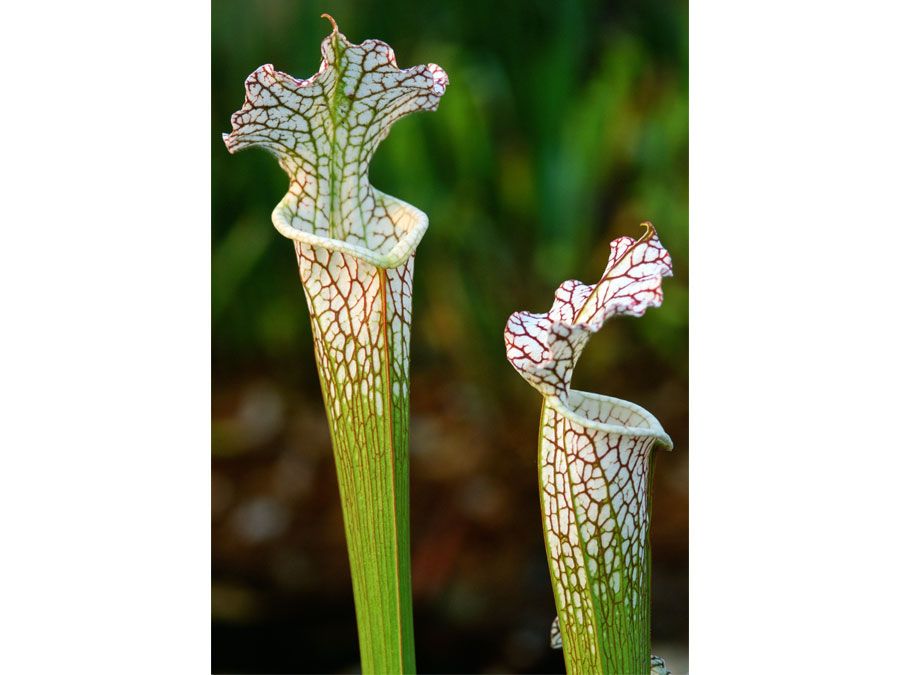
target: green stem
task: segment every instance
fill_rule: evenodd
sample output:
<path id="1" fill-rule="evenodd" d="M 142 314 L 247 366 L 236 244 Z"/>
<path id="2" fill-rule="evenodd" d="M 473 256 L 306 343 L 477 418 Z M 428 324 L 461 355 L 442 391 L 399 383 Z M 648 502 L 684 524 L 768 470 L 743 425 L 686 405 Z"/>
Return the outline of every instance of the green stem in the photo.
<path id="1" fill-rule="evenodd" d="M 345 254 L 296 243 L 298 261 L 312 320 L 317 362 L 334 450 L 350 563 L 363 673 L 415 673 L 413 632 L 410 551 L 408 447 L 409 409 L 409 323 L 411 316 L 412 257 L 396 269 L 382 269 Z"/>

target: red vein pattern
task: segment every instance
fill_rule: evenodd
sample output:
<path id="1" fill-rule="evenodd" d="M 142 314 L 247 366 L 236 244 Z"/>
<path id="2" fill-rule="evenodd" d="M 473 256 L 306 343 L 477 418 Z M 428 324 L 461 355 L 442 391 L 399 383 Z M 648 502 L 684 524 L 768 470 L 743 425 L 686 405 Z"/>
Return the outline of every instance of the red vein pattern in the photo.
<path id="1" fill-rule="evenodd" d="M 397 119 L 418 110 L 435 110 L 449 82 L 446 73 L 433 63 L 399 70 L 392 48 L 383 42 L 371 39 L 355 46 L 335 28 L 322 43 L 322 62 L 318 72 L 308 79 L 296 79 L 265 64 L 247 78 L 245 103 L 232 117 L 233 132 L 223 137 L 230 153 L 256 145 L 274 153 L 290 178 L 289 191 L 271 214 L 276 230 L 294 241 L 300 275 L 311 318 L 317 364 L 333 442 L 351 567 L 363 673 L 414 673 L 409 536 L 408 437 L 409 418 L 409 350 L 414 252 L 429 223 L 425 213 L 370 186 L 367 170 L 374 151 Z"/>
<path id="2" fill-rule="evenodd" d="M 605 396 L 570 390 L 572 371 L 589 338 L 609 317 L 619 314 L 638 316 L 662 303 L 662 278 L 672 274 L 671 259 L 650 223 L 645 223 L 646 231 L 638 241 L 624 236 L 612 242 L 607 268 L 595 286 L 568 280 L 557 289 L 551 310 L 543 314 L 517 312 L 510 317 L 505 333 L 508 361 L 544 396 L 539 453 L 541 506 L 548 560 L 559 615 L 550 635 L 563 645 L 568 673 L 645 673 L 661 659 L 651 663 L 649 633 L 650 565 L 649 547 L 650 489 L 654 448 L 672 449 L 671 440 L 651 414 L 635 404 Z"/>
<path id="3" fill-rule="evenodd" d="M 378 268 L 349 254 L 295 241 L 298 264 L 312 322 L 316 358 L 333 444 L 350 559 L 364 673 L 414 672 L 410 563 L 408 456 L 409 402 L 409 348 L 414 255 L 397 268 Z M 396 645 L 397 651 L 379 651 Z"/>
<path id="4" fill-rule="evenodd" d="M 571 391 L 568 398 L 570 407 L 564 410 L 545 402 L 541 425 L 540 468 L 541 500 L 546 546 L 569 672 L 600 673 L 646 672 L 649 659 L 649 497 L 651 452 L 656 445 L 670 450 L 672 444 L 654 416 L 632 403 L 585 392 Z"/>
<path id="5" fill-rule="evenodd" d="M 260 146 L 275 154 L 290 177 L 289 191 L 273 213 L 273 221 L 281 233 L 290 238 L 348 251 L 381 267 L 400 265 L 418 243 L 428 222 L 420 211 L 371 187 L 367 170 L 375 150 L 397 119 L 419 110 L 435 110 L 450 81 L 444 71 L 433 63 L 400 70 L 390 46 L 378 40 L 367 40 L 359 45 L 352 44 L 336 28 L 322 43 L 322 62 L 319 71 L 308 79 L 297 79 L 266 64 L 247 77 L 245 105 L 232 116 L 233 132 L 223 137 L 230 153 L 251 146 Z M 409 218 L 417 222 L 417 227 L 409 227 Z"/>
<path id="6" fill-rule="evenodd" d="M 644 222 L 646 233 L 638 240 L 623 236 L 613 241 L 607 268 L 597 285 L 587 285 L 575 280 L 566 281 L 557 289 L 553 305 L 547 313 L 516 312 L 509 318 L 505 332 L 507 358 L 520 374 L 544 395 L 565 399 L 574 367 L 591 334 L 599 330 L 608 318 L 617 314 L 642 316 L 648 307 L 659 307 L 662 302 L 662 278 L 672 275 L 671 257 L 662 246 L 652 225 Z"/>

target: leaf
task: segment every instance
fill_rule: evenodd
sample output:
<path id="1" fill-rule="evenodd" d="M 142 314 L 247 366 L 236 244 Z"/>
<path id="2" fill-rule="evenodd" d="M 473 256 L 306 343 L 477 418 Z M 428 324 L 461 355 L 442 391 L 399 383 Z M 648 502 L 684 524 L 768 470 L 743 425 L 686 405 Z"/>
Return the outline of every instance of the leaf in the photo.
<path id="1" fill-rule="evenodd" d="M 654 447 L 671 449 L 672 441 L 652 414 L 634 404 L 607 396 L 570 390 L 572 372 L 591 334 L 599 330 L 608 318 L 620 314 L 639 316 L 662 303 L 662 278 L 672 274 L 671 259 L 650 223 L 643 223 L 647 231 L 637 240 L 625 236 L 612 241 L 607 268 L 594 286 L 571 280 L 558 287 L 552 308 L 544 314 L 517 312 L 508 319 L 505 334 L 507 357 L 516 370 L 545 397 L 541 419 L 539 451 L 541 505 L 547 556 L 558 614 L 551 630 L 551 642 L 562 646 L 569 674 L 647 672 L 650 655 L 650 559 L 649 552 L 650 490 Z"/>
<path id="2" fill-rule="evenodd" d="M 551 649 L 562 649 L 563 645 L 560 627 L 559 618 L 557 615 L 554 619 L 551 625 L 550 636 L 550 643 Z"/>
<path id="3" fill-rule="evenodd" d="M 651 657 L 651 668 L 650 675 L 672 675 L 670 670 L 667 667 L 664 660 L 660 657 L 655 655 Z"/>
<path id="4" fill-rule="evenodd" d="M 647 231 L 639 240 L 621 237 L 613 241 L 607 268 L 597 285 L 587 285 L 575 280 L 566 281 L 557 289 L 553 305 L 547 313 L 515 312 L 508 321 L 505 332 L 505 340 L 508 360 L 524 378 L 544 395 L 565 401 L 569 388 L 573 370 L 591 334 L 599 330 L 607 319 L 618 314 L 641 316 L 648 307 L 659 307 L 662 302 L 662 278 L 672 275 L 671 257 L 662 246 L 652 225 L 648 222 L 643 224 Z"/>
<path id="5" fill-rule="evenodd" d="M 602 395 L 571 391 L 566 408 L 545 403 L 542 413 L 539 455 L 541 505 L 548 562 L 568 672 L 573 674 L 637 672 L 649 657 L 649 616 L 650 570 L 649 547 L 651 461 L 654 446 L 671 449 L 671 441 L 652 414 L 632 403 Z"/>
<path id="6" fill-rule="evenodd" d="M 448 84 L 446 73 L 433 63 L 399 70 L 392 49 L 382 41 L 368 39 L 360 45 L 351 44 L 329 16 L 334 31 L 323 41 L 321 69 L 307 80 L 296 79 L 265 64 L 247 78 L 245 105 L 232 116 L 233 132 L 223 137 L 230 153 L 257 145 L 274 153 L 290 178 L 290 189 L 271 215 L 278 232 L 293 240 L 312 325 L 317 366 L 333 444 L 352 578 L 363 673 L 415 673 L 409 528 L 409 349 L 414 251 L 429 223 L 425 213 L 370 186 L 368 165 L 378 145 L 396 120 L 417 110 L 435 110 Z"/>
<path id="7" fill-rule="evenodd" d="M 246 98 L 243 107 L 232 116 L 233 133 L 222 136 L 230 153 L 258 145 L 275 154 L 290 177 L 289 191 L 272 214 L 277 229 L 288 238 L 351 253 L 381 267 L 398 266 L 412 253 L 427 228 L 427 218 L 423 212 L 370 186 L 368 175 L 369 163 L 379 143 L 386 137 L 394 121 L 419 110 L 435 110 L 449 83 L 446 72 L 434 63 L 399 70 L 392 47 L 379 40 L 367 40 L 358 46 L 349 42 L 331 18 L 324 14 L 333 24 L 333 32 L 321 44 L 322 61 L 318 72 L 308 79 L 298 79 L 275 69 L 269 64 L 260 67 L 245 80 Z"/>
<path id="8" fill-rule="evenodd" d="M 407 673 L 415 671 L 413 636 L 408 473 L 409 441 L 409 356 L 414 255 L 397 268 L 382 269 L 346 253 L 295 241 L 297 261 L 310 314 L 318 370 L 333 444 L 353 585 L 363 673 Z"/>

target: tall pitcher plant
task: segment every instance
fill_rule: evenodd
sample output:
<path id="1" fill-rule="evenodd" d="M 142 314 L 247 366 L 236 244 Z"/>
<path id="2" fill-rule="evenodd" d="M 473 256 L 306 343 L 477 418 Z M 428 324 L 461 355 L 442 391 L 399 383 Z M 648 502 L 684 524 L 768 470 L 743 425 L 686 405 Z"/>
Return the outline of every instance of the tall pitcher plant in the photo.
<path id="1" fill-rule="evenodd" d="M 671 259 L 650 223 L 645 223 L 645 233 L 637 240 L 624 236 L 612 242 L 607 268 L 597 285 L 566 281 L 557 290 L 551 311 L 541 314 L 518 312 L 511 316 L 504 331 L 508 359 L 518 372 L 544 396 L 539 435 L 539 486 L 546 549 L 558 614 L 551 631 L 551 641 L 562 647 L 569 674 L 667 673 L 664 662 L 650 654 L 650 494 L 655 450 L 672 450 L 672 441 L 652 415 L 636 404 L 603 395 L 570 389 L 572 372 L 590 336 L 617 313 L 641 317 L 648 307 L 659 307 L 662 301 L 662 278 L 672 274 Z"/>
<path id="2" fill-rule="evenodd" d="M 392 48 L 378 39 L 352 45 L 327 14 L 333 28 L 321 45 L 322 61 L 318 72 L 308 79 L 296 79 L 265 64 L 247 77 L 245 105 L 232 116 L 233 133 L 223 136 L 230 153 L 255 145 L 273 152 L 290 178 L 290 189 L 271 215 L 277 231 L 294 242 L 300 275 L 310 314 L 318 369 L 333 444 L 349 553 L 363 673 L 415 673 L 410 564 L 408 448 L 409 410 L 409 350 L 414 252 L 429 223 L 424 212 L 371 186 L 367 173 L 373 153 L 397 119 L 419 110 L 435 110 L 449 83 L 446 73 L 434 63 L 399 70 Z"/>

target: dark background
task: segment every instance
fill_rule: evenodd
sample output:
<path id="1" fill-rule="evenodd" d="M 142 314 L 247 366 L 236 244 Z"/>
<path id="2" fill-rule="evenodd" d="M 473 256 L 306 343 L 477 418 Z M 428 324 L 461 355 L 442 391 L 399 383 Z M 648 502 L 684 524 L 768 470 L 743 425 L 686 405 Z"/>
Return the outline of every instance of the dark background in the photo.
<path id="1" fill-rule="evenodd" d="M 212 604 L 214 672 L 351 672 L 358 667 L 354 614 L 336 481 L 307 318 L 292 245 L 274 231 L 269 214 L 287 189 L 287 179 L 272 156 L 255 149 L 230 157 L 219 138 L 243 100 L 243 79 L 263 62 L 302 78 L 319 66 L 319 44 L 331 28 L 318 14 L 330 12 L 352 43 L 379 37 L 394 47 L 400 68 L 435 61 L 447 70 L 451 82 L 438 110 L 398 121 L 370 167 L 373 185 L 426 211 L 432 224 L 417 251 L 412 334 L 411 481 L 415 632 L 419 672 L 563 672 L 562 653 L 549 650 L 548 630 L 555 613 L 544 553 L 537 495 L 536 445 L 540 397 L 505 361 L 502 333 L 508 315 L 515 310 L 547 311 L 557 285 L 569 277 L 595 283 L 605 266 L 611 238 L 640 234 L 639 222 L 651 219 L 673 258 L 676 278 L 664 281 L 665 303 L 640 319 L 616 317 L 592 340 L 576 370 L 574 386 L 631 400 L 653 411 L 675 441 L 675 452 L 658 457 L 653 518 L 653 646 L 677 673 L 687 667 L 688 576 L 687 219 L 687 5 L 684 1 L 558 2 L 328 2 L 227 0 L 214 2 L 212 18 L 212 318 Z"/>

